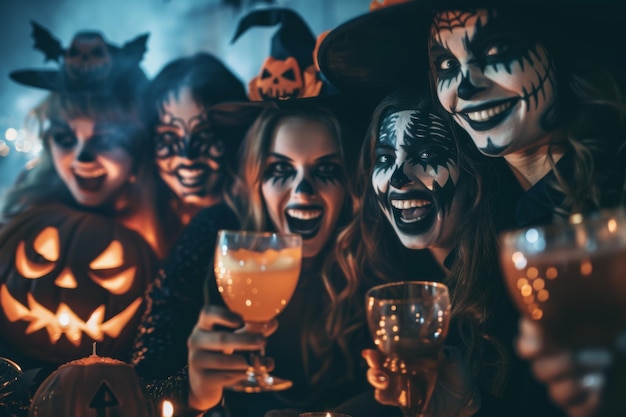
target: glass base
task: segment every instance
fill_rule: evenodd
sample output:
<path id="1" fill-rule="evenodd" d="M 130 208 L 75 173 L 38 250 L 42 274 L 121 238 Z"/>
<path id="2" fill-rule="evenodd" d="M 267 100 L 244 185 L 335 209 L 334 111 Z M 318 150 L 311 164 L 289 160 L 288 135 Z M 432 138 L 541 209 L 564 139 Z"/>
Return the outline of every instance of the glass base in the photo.
<path id="1" fill-rule="evenodd" d="M 291 388 L 293 384 L 292 381 L 267 375 L 263 378 L 257 378 L 255 375 L 249 376 L 234 384 L 226 387 L 225 388 L 232 391 L 250 393 L 255 393 L 271 391 L 282 391 Z"/>

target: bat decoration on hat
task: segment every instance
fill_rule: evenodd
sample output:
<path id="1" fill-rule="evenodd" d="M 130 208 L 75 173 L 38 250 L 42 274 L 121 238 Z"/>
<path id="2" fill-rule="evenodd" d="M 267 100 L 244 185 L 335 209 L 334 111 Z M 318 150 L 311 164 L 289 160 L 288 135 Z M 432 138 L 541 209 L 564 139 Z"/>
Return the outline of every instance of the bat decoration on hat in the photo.
<path id="1" fill-rule="evenodd" d="M 51 32 L 40 24 L 32 21 L 34 48 L 44 53 L 44 62 L 53 61 L 58 62 L 62 67 L 58 70 L 37 70 L 33 69 L 14 71 L 9 76 L 16 82 L 30 86 L 54 91 L 75 93 L 80 92 L 108 92 L 125 93 L 129 91 L 136 91 L 136 86 L 145 84 L 147 80 L 139 65 L 147 49 L 146 44 L 149 34 L 142 34 L 127 42 L 121 47 L 108 43 L 100 32 L 94 31 L 81 31 L 77 33 L 68 47 L 64 48 L 60 40 L 53 36 Z"/>

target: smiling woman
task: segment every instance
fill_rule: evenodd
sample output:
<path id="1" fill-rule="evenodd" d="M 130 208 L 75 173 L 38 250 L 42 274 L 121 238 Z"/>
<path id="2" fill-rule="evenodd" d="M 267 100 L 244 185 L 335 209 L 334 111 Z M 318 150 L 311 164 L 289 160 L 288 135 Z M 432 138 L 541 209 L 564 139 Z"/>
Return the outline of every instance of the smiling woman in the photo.
<path id="1" fill-rule="evenodd" d="M 160 256 L 164 254 L 169 243 L 165 237 L 175 232 L 168 227 L 173 222 L 159 221 L 168 218 L 168 213 L 157 204 L 153 178 L 147 164 L 147 149 L 145 132 L 141 118 L 141 96 L 148 80 L 139 65 L 144 52 L 147 35 L 140 36 L 120 48 L 107 43 L 101 34 L 92 32 L 79 32 L 66 50 L 44 27 L 33 22 L 33 36 L 39 41 L 38 48 L 51 55 L 51 44 L 62 66 L 57 70 L 19 70 L 11 73 L 11 78 L 21 84 L 49 90 L 50 94 L 28 114 L 29 126 L 35 126 L 42 141 L 43 149 L 38 161 L 32 169 L 24 171 L 17 182 L 2 200 L 2 216 L 8 218 L 22 211 L 41 204 L 59 203 L 105 214 L 141 234 Z M 77 58 L 82 56 L 82 65 L 77 65 Z"/>

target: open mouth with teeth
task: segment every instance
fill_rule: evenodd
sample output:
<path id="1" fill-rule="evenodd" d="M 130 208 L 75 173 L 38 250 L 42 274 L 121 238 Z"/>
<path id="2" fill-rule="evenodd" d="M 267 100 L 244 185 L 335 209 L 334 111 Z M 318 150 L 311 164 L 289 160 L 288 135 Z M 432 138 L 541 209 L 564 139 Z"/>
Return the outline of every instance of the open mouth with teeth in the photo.
<path id="1" fill-rule="evenodd" d="M 96 192 L 100 190 L 103 185 L 105 181 L 107 176 L 106 171 L 102 170 L 87 171 L 83 170 L 75 170 L 73 173 L 76 180 L 78 186 L 82 191 L 91 192 Z"/>
<path id="2" fill-rule="evenodd" d="M 300 234 L 304 240 L 311 239 L 316 236 L 316 235 L 320 229 L 324 213 L 322 206 L 312 205 L 297 205 L 288 207 L 285 211 L 285 215 L 288 226 L 291 232 Z"/>
<path id="3" fill-rule="evenodd" d="M 190 189 L 185 192 L 188 194 L 198 194 L 202 192 L 205 186 L 211 170 L 204 164 L 195 164 L 187 166 L 182 165 L 177 167 L 174 172 L 180 184 L 184 187 Z"/>
<path id="4" fill-rule="evenodd" d="M 487 131 L 497 126 L 511 114 L 516 105 L 520 100 L 519 96 L 514 98 L 496 102 L 492 102 L 482 105 L 465 109 L 458 113 L 465 119 L 473 130 L 478 131 Z"/>
<path id="5" fill-rule="evenodd" d="M 418 191 L 407 193 L 390 193 L 389 200 L 395 223 L 399 230 L 408 234 L 420 234 L 428 230 L 432 225 L 436 216 L 436 206 L 430 194 L 424 191 Z"/>

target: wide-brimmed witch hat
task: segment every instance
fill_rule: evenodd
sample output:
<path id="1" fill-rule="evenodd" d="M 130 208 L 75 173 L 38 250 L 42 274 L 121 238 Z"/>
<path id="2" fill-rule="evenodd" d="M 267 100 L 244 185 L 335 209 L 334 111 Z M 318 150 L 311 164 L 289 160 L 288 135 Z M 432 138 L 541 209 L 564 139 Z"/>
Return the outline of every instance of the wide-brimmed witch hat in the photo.
<path id="1" fill-rule="evenodd" d="M 149 34 L 143 34 L 119 47 L 108 43 L 99 31 L 82 31 L 77 33 L 68 47 L 64 48 L 59 40 L 51 34 L 49 30 L 35 22 L 31 22 L 33 29 L 34 48 L 45 53 L 45 61 L 56 61 L 61 66 L 57 70 L 41 69 L 27 69 L 10 72 L 10 78 L 21 84 L 62 93 L 80 93 L 119 94 L 126 95 L 135 93 L 147 84 L 147 77 L 139 65 L 146 50 L 146 44 Z"/>
<path id="2" fill-rule="evenodd" d="M 331 31 L 320 45 L 318 59 L 321 72 L 332 85 L 344 92 L 371 96 L 379 98 L 397 88 L 429 76 L 428 57 L 428 36 L 434 14 L 443 10 L 490 8 L 507 8 L 524 11 L 518 16 L 522 24 L 527 24 L 531 32 L 541 27 L 550 27 L 552 32 L 560 35 L 561 39 L 568 40 L 572 51 L 580 50 L 580 54 L 606 52 L 605 57 L 612 56 L 614 66 L 619 59 L 624 59 L 623 46 L 619 47 L 625 38 L 624 27 L 622 22 L 626 6 L 626 2 L 614 0 L 410 0 L 403 3 L 380 8 L 347 21 Z M 608 45 L 618 45 L 617 50 Z"/>

